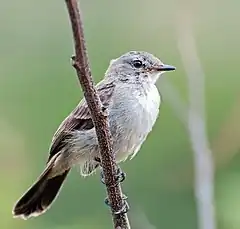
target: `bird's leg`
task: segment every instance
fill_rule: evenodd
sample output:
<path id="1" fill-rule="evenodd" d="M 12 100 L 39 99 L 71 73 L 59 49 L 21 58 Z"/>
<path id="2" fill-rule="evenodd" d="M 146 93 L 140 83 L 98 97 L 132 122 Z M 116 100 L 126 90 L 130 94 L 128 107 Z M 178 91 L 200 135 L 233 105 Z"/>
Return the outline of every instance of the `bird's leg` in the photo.
<path id="1" fill-rule="evenodd" d="M 126 177 L 126 173 L 125 173 L 121 170 L 120 166 L 117 165 L 117 171 L 116 178 L 115 182 L 116 180 L 116 185 L 119 185 L 117 184 L 124 181 Z M 101 181 L 104 185 L 105 183 L 106 185 L 105 180 L 102 168 L 101 168 L 100 177 L 101 175 Z M 101 159 L 99 157 L 95 157 L 95 161 L 99 163 L 101 167 L 102 167 L 101 164 Z"/>
<path id="2" fill-rule="evenodd" d="M 122 206 L 120 210 L 114 212 L 115 215 L 122 214 L 124 214 L 128 212 L 130 208 L 128 202 L 126 201 L 128 198 L 127 196 L 123 194 L 122 198 L 122 202 L 123 200 Z M 110 203 L 108 198 L 105 198 L 105 204 L 110 207 L 111 207 Z"/>
<path id="3" fill-rule="evenodd" d="M 126 178 L 126 173 L 124 173 L 120 167 L 119 165 L 117 168 L 117 172 L 116 179 L 118 183 L 119 181 L 119 183 L 124 181 Z"/>
<path id="4" fill-rule="evenodd" d="M 117 164 L 117 172 L 114 186 L 117 186 L 119 183 L 124 181 L 126 177 L 126 175 Z M 113 213 L 117 215 L 120 214 L 124 214 L 128 212 L 129 208 L 129 206 L 126 200 L 127 200 L 127 196 L 125 195 L 123 195 L 122 198 L 123 204 L 121 209 Z M 95 161 L 101 166 L 101 173 L 100 171 L 101 178 L 101 182 L 106 185 L 101 163 L 101 159 L 99 157 L 95 157 Z M 109 198 L 105 198 L 105 201 L 104 201 L 107 206 L 111 207 L 110 203 L 108 199 Z"/>

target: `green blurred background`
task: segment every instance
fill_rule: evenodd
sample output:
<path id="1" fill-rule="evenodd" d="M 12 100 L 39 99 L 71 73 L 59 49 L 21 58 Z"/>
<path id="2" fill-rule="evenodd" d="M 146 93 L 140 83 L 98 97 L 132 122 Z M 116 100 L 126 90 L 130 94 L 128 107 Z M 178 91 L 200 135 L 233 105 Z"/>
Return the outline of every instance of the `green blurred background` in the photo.
<path id="1" fill-rule="evenodd" d="M 99 180 L 99 174 L 85 179 L 81 178 L 77 170 L 72 171 L 59 197 L 50 210 L 40 217 L 27 221 L 12 218 L 11 212 L 13 204 L 32 183 L 43 169 L 48 155 L 48 148 L 53 134 L 62 120 L 75 106 L 82 97 L 75 73 L 70 64 L 70 57 L 73 53 L 72 38 L 68 17 L 64 1 L 55 0 L 49 1 L 12 0 L 0 2 L 0 133 L 0 228 L 71 229 L 103 229 L 112 228 L 109 210 L 104 204 L 105 191 Z M 240 228 L 240 160 L 239 149 L 240 125 L 238 120 L 240 114 L 239 67 L 240 54 L 239 50 L 240 30 L 239 10 L 240 2 L 235 0 L 226 1 L 206 0 L 197 1 L 171 0 L 92 1 L 82 0 L 81 5 L 84 18 L 85 33 L 93 75 L 96 82 L 103 76 L 110 60 L 130 50 L 143 50 L 151 52 L 160 57 L 164 62 L 177 66 L 177 71 L 163 76 L 158 85 L 168 83 L 174 86 L 184 101 L 188 101 L 188 80 L 181 59 L 177 43 L 178 39 L 177 25 L 182 14 L 189 13 L 192 19 L 193 34 L 196 40 L 198 52 L 205 74 L 206 110 L 208 137 L 215 161 L 215 201 L 217 229 L 231 229 Z M 163 101 L 161 109 L 161 117 L 138 155 L 133 161 L 122 164 L 122 168 L 127 174 L 127 178 L 123 185 L 124 191 L 128 196 L 131 209 L 129 215 L 133 228 L 198 229 L 195 196 L 194 195 L 193 153 L 188 132 L 162 93 Z M 179 13 L 179 9 L 184 9 L 183 13 Z"/>

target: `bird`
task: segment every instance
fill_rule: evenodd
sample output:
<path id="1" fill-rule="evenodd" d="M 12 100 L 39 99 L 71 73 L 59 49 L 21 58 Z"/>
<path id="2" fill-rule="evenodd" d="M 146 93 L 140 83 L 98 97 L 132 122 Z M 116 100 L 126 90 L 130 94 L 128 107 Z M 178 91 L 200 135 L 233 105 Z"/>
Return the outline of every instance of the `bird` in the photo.
<path id="1" fill-rule="evenodd" d="M 164 72 L 176 70 L 174 66 L 165 64 L 159 59 L 152 54 L 144 51 L 130 51 L 117 58 L 110 61 L 110 65 L 105 73 L 104 78 L 96 85 L 96 89 L 103 107 L 107 109 L 108 115 L 109 125 L 113 146 L 113 152 L 117 163 L 124 161 L 128 158 L 131 159 L 138 153 L 143 143 L 152 129 L 158 117 L 161 100 L 160 94 L 155 84 Z M 96 133 L 89 109 L 84 97 L 76 107 L 65 119 L 61 124 L 53 136 L 49 149 L 49 156 L 45 168 L 34 184 L 30 187 L 16 203 L 13 209 L 13 216 L 24 219 L 39 216 L 48 210 L 59 193 L 63 183 L 70 171 L 75 166 L 80 166 L 81 175 L 85 177 L 90 175 L 101 165 L 99 149 Z"/>

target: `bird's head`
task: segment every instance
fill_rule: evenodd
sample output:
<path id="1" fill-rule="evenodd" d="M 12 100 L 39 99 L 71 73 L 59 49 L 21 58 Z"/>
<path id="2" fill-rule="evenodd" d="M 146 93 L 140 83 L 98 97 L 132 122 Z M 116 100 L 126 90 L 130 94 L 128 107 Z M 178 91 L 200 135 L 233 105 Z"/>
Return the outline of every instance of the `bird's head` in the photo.
<path id="1" fill-rule="evenodd" d="M 146 81 L 155 84 L 161 74 L 167 71 L 171 71 L 175 70 L 175 67 L 170 65 L 164 64 L 163 62 L 153 55 L 147 52 L 141 51 L 131 51 L 110 62 L 110 65 L 106 73 L 106 76 L 117 76 L 120 80 L 125 81 L 129 81 L 133 82 L 137 80 L 140 81 Z"/>

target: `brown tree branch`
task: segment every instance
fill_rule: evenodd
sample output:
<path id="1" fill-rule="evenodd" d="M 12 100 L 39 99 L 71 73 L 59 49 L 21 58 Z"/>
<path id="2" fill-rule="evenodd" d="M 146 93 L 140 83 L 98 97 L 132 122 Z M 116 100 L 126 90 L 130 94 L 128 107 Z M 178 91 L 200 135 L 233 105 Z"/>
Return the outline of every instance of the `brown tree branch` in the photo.
<path id="1" fill-rule="evenodd" d="M 83 90 L 86 101 L 90 110 L 96 131 L 97 136 L 100 150 L 101 160 L 103 171 L 105 181 L 107 190 L 108 198 L 111 208 L 113 219 L 115 229 L 128 229 L 130 228 L 127 216 L 127 214 L 123 213 L 117 214 L 113 212 L 119 212 L 119 211 L 124 208 L 124 202 L 122 198 L 122 193 L 120 185 L 116 184 L 116 180 L 115 180 L 117 172 L 116 169 L 116 161 L 112 151 L 112 144 L 111 135 L 109 129 L 108 118 L 104 111 L 98 95 L 94 87 L 93 81 L 91 75 L 85 42 L 83 28 L 83 24 L 81 19 L 80 12 L 78 6 L 77 0 L 65 0 L 67 7 L 72 28 L 73 36 L 75 47 L 75 51 L 76 55 L 73 60 L 73 66 L 75 69 L 80 83 Z"/>

